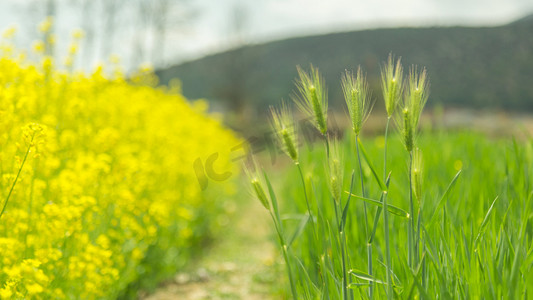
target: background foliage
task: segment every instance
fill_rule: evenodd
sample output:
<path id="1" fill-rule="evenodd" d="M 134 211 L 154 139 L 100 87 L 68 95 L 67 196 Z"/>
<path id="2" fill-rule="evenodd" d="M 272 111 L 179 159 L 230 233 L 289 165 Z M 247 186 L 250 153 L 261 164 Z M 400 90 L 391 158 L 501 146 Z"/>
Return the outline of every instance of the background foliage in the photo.
<path id="1" fill-rule="evenodd" d="M 533 20 L 531 16 L 504 26 L 479 28 L 467 27 L 412 28 L 377 29 L 295 38 L 263 44 L 248 46 L 156 71 L 162 83 L 167 83 L 172 78 L 180 78 L 184 85 L 184 94 L 188 97 L 206 97 L 234 110 L 241 111 L 248 109 L 263 112 L 268 105 L 276 104 L 282 96 L 288 95 L 293 89 L 293 80 L 297 77 L 296 64 L 306 68 L 311 63 L 319 67 L 329 85 L 330 99 L 342 99 L 341 87 L 337 84 L 344 69 L 355 69 L 359 64 L 367 71 L 371 90 L 378 90 L 379 84 L 380 64 L 390 52 L 402 54 L 402 62 L 406 68 L 412 64 L 425 65 L 431 72 L 432 105 L 439 103 L 448 106 L 455 106 L 499 109 L 533 109 L 533 89 L 529 81 L 532 76 Z"/>

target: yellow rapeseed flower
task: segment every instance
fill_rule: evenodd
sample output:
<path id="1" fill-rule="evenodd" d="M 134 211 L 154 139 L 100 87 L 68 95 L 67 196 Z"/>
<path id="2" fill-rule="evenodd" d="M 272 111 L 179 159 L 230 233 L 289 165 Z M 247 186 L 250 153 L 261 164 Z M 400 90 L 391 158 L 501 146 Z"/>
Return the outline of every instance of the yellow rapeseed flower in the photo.
<path id="1" fill-rule="evenodd" d="M 199 224 L 214 225 L 217 218 L 211 214 L 222 213 L 222 208 L 214 208 L 203 198 L 210 193 L 225 197 L 235 188 L 214 186 L 202 192 L 193 165 L 194 161 L 218 153 L 217 170 L 236 172 L 237 166 L 230 162 L 231 147 L 243 143 L 207 113 L 207 102 L 199 102 L 192 105 L 179 93 L 180 89 L 153 87 L 157 81 L 150 69 L 143 70 L 137 78 L 127 81 L 117 65 L 111 75 L 103 66 L 89 75 L 57 70 L 53 58 L 44 55 L 50 43 L 52 20 L 48 19 L 39 26 L 47 41 L 33 44 L 40 63 L 28 62 L 11 47 L 0 47 L 0 160 L 3 172 L 0 176 L 1 195 L 7 195 L 20 169 L 20 174 L 0 222 L 0 298 L 62 299 L 67 298 L 96 299 L 116 296 L 135 279 L 151 277 L 146 273 L 140 276 L 139 270 L 150 270 L 143 263 L 160 265 L 160 261 L 146 261 L 149 249 L 163 255 L 177 249 L 181 256 L 192 254 L 196 242 L 208 227 Z M 72 60 L 76 49 L 71 48 L 69 56 Z"/>

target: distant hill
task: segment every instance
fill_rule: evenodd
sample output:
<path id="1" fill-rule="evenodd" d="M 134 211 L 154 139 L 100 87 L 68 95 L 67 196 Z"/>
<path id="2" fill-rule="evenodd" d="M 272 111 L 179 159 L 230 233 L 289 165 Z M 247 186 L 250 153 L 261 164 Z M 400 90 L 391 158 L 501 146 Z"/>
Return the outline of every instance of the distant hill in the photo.
<path id="1" fill-rule="evenodd" d="M 183 93 L 190 98 L 207 98 L 218 104 L 238 111 L 246 107 L 262 109 L 269 104 L 278 103 L 281 98 L 288 99 L 294 88 L 294 80 L 297 75 L 295 66 L 300 65 L 305 68 L 312 64 L 319 67 L 328 85 L 330 100 L 338 106 L 343 101 L 340 86 L 340 77 L 345 68 L 354 69 L 360 64 L 367 73 L 376 98 L 381 99 L 379 88 L 379 66 L 391 52 L 401 57 L 406 70 L 411 64 L 427 66 L 431 82 L 430 104 L 441 103 L 446 105 L 533 111 L 533 17 L 530 16 L 504 26 L 479 28 L 462 27 L 376 29 L 296 38 L 249 46 L 218 54 L 157 71 L 161 84 L 167 84 L 171 78 L 179 78 L 183 84 Z"/>

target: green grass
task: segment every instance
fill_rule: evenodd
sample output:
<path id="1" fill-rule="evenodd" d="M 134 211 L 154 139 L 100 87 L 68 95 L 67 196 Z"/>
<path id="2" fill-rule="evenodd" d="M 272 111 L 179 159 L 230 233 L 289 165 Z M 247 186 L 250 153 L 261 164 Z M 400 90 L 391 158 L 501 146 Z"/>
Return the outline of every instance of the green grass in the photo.
<path id="1" fill-rule="evenodd" d="M 532 279 L 529 275 L 532 264 L 531 228 L 528 224 L 533 196 L 529 174 L 533 168 L 532 141 L 518 142 L 514 139 L 491 140 L 473 133 L 452 133 L 426 130 L 422 135 L 418 132 L 420 116 L 430 93 L 426 70 L 412 66 L 405 81 L 400 60 L 391 55 L 382 68 L 382 90 L 388 117 L 385 125 L 385 136 L 373 140 L 361 139 L 360 131 L 372 104 L 364 74 L 359 68 L 356 77 L 349 73 L 342 79 L 345 99 L 353 126 L 339 146 L 337 133 L 327 130 L 326 122 L 327 94 L 322 92 L 320 101 L 312 101 L 317 88 L 326 89 L 318 70 L 311 67 L 313 82 L 302 76 L 297 84 L 299 94 L 308 101 L 297 103 L 303 114 L 314 120 L 313 124 L 324 140 L 305 151 L 287 151 L 297 144 L 295 134 L 286 139 L 278 137 L 278 144 L 291 158 L 296 167 L 289 167 L 273 177 L 279 180 L 273 186 L 266 172 L 262 176 L 249 174 L 257 196 L 271 215 L 283 254 L 293 299 L 344 299 L 365 298 L 478 299 L 527 298 Z M 273 109 L 273 131 L 284 133 L 295 124 L 291 117 L 280 118 Z M 396 125 L 396 136 L 388 130 L 391 118 Z M 268 186 L 268 197 L 264 191 L 263 185 Z"/>
<path id="2" fill-rule="evenodd" d="M 387 194 L 392 288 L 394 293 L 390 298 L 457 299 L 525 299 L 533 294 L 533 277 L 531 270 L 533 259 L 531 214 L 533 157 L 533 141 L 516 141 L 511 138 L 492 139 L 472 132 L 435 132 L 425 131 L 417 138 L 417 145 L 423 153 L 423 161 L 420 203 L 414 201 L 415 244 L 412 263 L 408 258 L 410 221 L 404 214 L 410 212 L 408 167 L 409 155 L 397 134 L 390 134 L 388 139 L 387 170 L 391 174 Z M 386 183 L 381 176 L 383 169 L 383 137 L 361 138 L 362 166 L 365 197 L 362 196 L 354 135 L 347 132 L 342 145 L 344 172 L 343 197 L 339 204 L 332 199 L 327 176 L 327 155 L 324 145 L 320 143 L 301 148 L 299 162 L 303 171 L 312 217 L 308 218 L 308 211 L 298 167 L 291 165 L 282 170 L 268 172 L 279 206 L 284 235 L 292 240 L 287 249 L 288 260 L 298 299 L 315 299 L 370 298 L 369 289 L 373 286 L 373 299 L 387 298 L 386 239 L 382 217 L 375 218 L 377 209 L 384 206 L 382 195 Z M 368 233 L 365 227 L 364 203 L 368 210 L 369 231 L 376 228 L 372 244 L 372 257 L 373 275 L 368 274 Z M 346 279 L 350 288 L 347 295 L 343 291 L 343 263 L 350 274 Z M 354 196 L 347 198 L 350 187 Z"/>

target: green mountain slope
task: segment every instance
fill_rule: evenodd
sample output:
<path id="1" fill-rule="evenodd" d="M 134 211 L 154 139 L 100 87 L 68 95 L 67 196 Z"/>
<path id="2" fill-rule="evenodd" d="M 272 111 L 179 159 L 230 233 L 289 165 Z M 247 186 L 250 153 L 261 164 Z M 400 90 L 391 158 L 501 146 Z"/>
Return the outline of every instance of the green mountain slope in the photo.
<path id="1" fill-rule="evenodd" d="M 162 84 L 167 84 L 171 78 L 179 78 L 183 84 L 183 93 L 190 98 L 207 98 L 232 109 L 239 110 L 245 107 L 263 109 L 266 105 L 276 103 L 282 98 L 289 98 L 296 75 L 296 65 L 307 67 L 312 64 L 320 68 L 328 84 L 330 99 L 338 105 L 342 102 L 340 84 L 340 77 L 345 68 L 354 69 L 360 64 L 367 72 L 373 89 L 379 88 L 379 67 L 390 52 L 402 57 L 404 68 L 416 64 L 428 67 L 431 83 L 430 104 L 441 103 L 446 105 L 523 110 L 533 110 L 533 19 L 527 17 L 508 25 L 497 27 L 475 28 L 465 27 L 380 29 L 330 34 L 297 38 L 244 47 L 157 71 Z"/>

